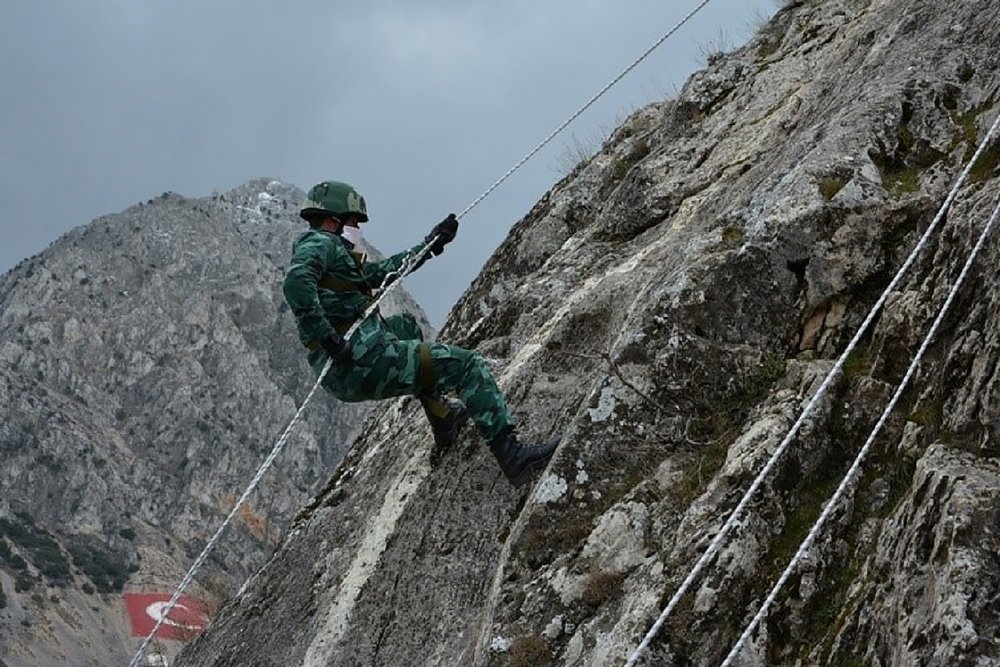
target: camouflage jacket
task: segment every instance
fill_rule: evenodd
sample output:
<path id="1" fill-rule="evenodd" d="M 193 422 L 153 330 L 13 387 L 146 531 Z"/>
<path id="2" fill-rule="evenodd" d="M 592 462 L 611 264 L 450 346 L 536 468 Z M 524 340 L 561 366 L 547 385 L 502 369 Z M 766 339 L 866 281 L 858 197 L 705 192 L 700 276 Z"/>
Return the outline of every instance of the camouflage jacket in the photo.
<path id="1" fill-rule="evenodd" d="M 310 230 L 299 237 L 295 242 L 283 285 L 284 296 L 297 322 L 300 340 L 307 345 L 312 341 L 318 341 L 339 329 L 342 334 L 365 310 L 375 300 L 371 292 L 380 286 L 387 275 L 401 268 L 409 254 L 418 252 L 424 248 L 424 243 L 380 261 L 367 261 L 362 253 L 355 251 L 354 245 L 342 237 L 326 231 Z M 371 335 L 375 327 L 363 326 L 351 341 L 356 344 L 359 334 Z M 330 289 L 331 278 L 336 288 Z"/>

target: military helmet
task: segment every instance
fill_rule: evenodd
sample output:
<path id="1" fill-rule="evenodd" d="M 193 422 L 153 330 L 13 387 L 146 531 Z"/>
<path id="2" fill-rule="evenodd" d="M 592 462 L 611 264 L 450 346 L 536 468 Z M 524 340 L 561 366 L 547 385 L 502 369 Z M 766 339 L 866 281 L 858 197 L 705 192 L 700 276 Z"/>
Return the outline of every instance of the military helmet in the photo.
<path id="1" fill-rule="evenodd" d="M 368 218 L 365 200 L 351 185 L 336 181 L 324 181 L 312 187 L 307 194 L 308 200 L 306 207 L 300 211 L 300 217 L 311 222 L 323 217 L 330 216 L 339 219 L 349 214 L 354 215 L 361 222 L 367 222 Z"/>

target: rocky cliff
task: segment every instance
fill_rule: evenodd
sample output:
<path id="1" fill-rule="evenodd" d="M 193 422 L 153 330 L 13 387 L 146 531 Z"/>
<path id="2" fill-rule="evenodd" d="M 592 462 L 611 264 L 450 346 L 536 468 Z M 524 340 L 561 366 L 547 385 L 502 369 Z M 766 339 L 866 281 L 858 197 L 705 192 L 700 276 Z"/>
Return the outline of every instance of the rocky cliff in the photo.
<path id="1" fill-rule="evenodd" d="M 171 193 L 76 229 L 0 278 L 0 608 L 0 662 L 9 665 L 105 665 L 126 663 L 135 647 L 121 599 L 130 592 L 171 592 L 238 497 L 314 381 L 281 295 L 282 268 L 294 239 L 305 227 L 296 215 L 304 194 L 292 185 L 261 179 L 224 194 L 191 200 Z M 264 562 L 296 509 L 324 483 L 369 409 L 363 405 L 348 406 L 321 395 L 289 446 L 215 552 L 191 594 L 216 607 Z M 402 290 L 389 309 L 419 310 Z"/>
<path id="2" fill-rule="evenodd" d="M 451 314 L 441 338 L 476 349 L 493 363 L 527 439 L 557 436 L 562 444 L 547 473 L 531 492 L 511 490 L 473 433 L 434 466 L 417 405 L 402 399 L 381 406 L 328 486 L 302 510 L 275 554 L 177 661 L 184 665 L 622 665 L 790 426 L 941 205 L 954 180 L 997 113 L 1000 18 L 993 1 L 810 0 L 788 3 L 745 49 L 716 57 L 672 100 L 647 107 L 630 117 L 598 153 L 551 190 L 513 230 Z M 1000 662 L 1000 374 L 999 240 L 994 238 L 871 456 L 853 493 L 781 596 L 743 658 L 744 664 L 988 665 Z M 1000 194 L 1000 146 L 994 144 L 976 165 L 940 232 L 918 260 L 724 547 L 653 643 L 643 665 L 718 665 L 792 555 L 873 426 Z"/>

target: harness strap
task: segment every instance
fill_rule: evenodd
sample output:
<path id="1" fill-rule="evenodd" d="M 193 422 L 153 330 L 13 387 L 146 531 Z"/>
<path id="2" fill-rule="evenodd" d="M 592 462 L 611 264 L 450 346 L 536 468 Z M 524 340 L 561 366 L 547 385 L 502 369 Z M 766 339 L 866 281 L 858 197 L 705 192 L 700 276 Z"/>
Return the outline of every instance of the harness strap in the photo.
<path id="1" fill-rule="evenodd" d="M 359 292 L 371 298 L 373 296 L 371 287 L 368 283 L 368 279 L 364 267 L 365 255 L 362 253 L 351 251 L 350 255 L 362 279 L 361 284 L 340 278 L 328 273 L 324 273 L 317 282 L 318 286 L 331 291 L 338 292 Z"/>
<path id="2" fill-rule="evenodd" d="M 422 390 L 426 392 L 432 391 L 435 383 L 435 376 L 432 363 L 432 359 L 430 347 L 429 343 L 423 342 L 418 346 L 420 361 L 419 384 Z"/>
<path id="3" fill-rule="evenodd" d="M 331 291 L 338 292 L 359 292 L 365 294 L 369 291 L 366 286 L 359 285 L 343 279 L 334 276 L 330 274 L 324 274 L 318 282 L 318 286 Z"/>
<path id="4" fill-rule="evenodd" d="M 431 394 L 420 394 L 418 397 L 425 410 L 431 415 L 439 419 L 446 419 L 449 415 L 451 411 L 450 407 L 435 395 Z"/>

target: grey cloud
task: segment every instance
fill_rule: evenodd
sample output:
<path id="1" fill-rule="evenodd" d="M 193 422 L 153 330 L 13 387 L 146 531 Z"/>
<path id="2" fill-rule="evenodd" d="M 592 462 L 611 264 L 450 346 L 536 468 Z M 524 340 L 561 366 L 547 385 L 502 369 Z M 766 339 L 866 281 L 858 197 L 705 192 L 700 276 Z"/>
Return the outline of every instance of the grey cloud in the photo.
<path id="1" fill-rule="evenodd" d="M 377 3 L 181 1 L 58 3 L 51 1 L 9 4 L 0 31 L 0 78 L 5 95 L 0 118 L 0 270 L 6 270 L 72 227 L 170 189 L 194 197 L 229 188 L 258 176 L 276 177 L 306 188 L 325 177 L 348 180 L 364 191 L 374 215 L 367 236 L 387 253 L 419 240 L 445 213 L 460 210 L 695 4 L 654 0 L 550 0 L 546 2 L 389 2 Z M 445 255 L 407 283 L 438 323 L 510 227 L 558 177 L 554 156 L 571 138 L 567 135 L 538 157 L 465 220 L 458 240 Z M 698 64 L 699 45 L 718 40 L 720 27 L 737 42 L 744 37 L 754 9 L 773 11 L 773 1 L 718 0 L 572 127 L 576 137 L 596 137 L 637 106 L 668 96 Z"/>

